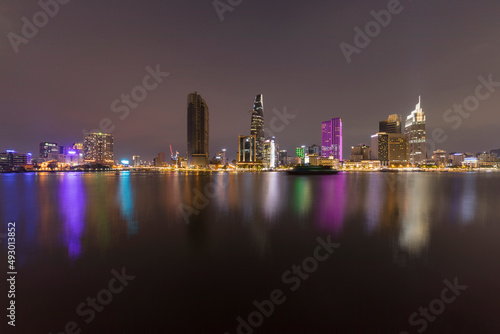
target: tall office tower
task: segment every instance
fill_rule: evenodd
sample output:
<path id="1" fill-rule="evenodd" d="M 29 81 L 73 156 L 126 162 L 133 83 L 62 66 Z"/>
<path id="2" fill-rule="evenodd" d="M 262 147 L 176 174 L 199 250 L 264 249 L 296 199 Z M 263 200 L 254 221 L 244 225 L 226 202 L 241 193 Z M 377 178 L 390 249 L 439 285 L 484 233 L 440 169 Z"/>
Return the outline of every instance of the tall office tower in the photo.
<path id="1" fill-rule="evenodd" d="M 321 156 L 324 158 L 329 158 L 331 155 L 335 159 L 342 161 L 343 129 L 342 128 L 343 126 L 341 118 L 334 118 L 329 121 L 322 122 L 322 139 Z"/>
<path id="2" fill-rule="evenodd" d="M 403 133 L 402 130 L 402 116 L 397 114 L 391 114 L 393 115 L 389 115 L 388 119 L 385 121 L 379 122 L 379 132 L 392 133 L 399 134 Z"/>
<path id="3" fill-rule="evenodd" d="M 57 159 L 57 157 L 59 153 L 59 147 L 57 143 L 49 142 L 41 142 L 39 145 L 39 157 L 47 159 L 48 158 L 53 158 Z"/>
<path id="4" fill-rule="evenodd" d="M 407 119 L 405 123 L 405 134 L 408 138 L 409 142 L 409 148 L 410 164 L 420 164 L 424 163 L 427 157 L 426 150 L 426 117 L 421 107 L 421 99 L 419 96 L 419 102 L 416 106 L 415 110 L 411 112 Z"/>
<path id="5" fill-rule="evenodd" d="M 187 104 L 187 113 L 188 111 L 187 120 L 187 143 L 188 153 L 187 151 L 188 166 L 205 166 L 209 164 L 209 109 L 205 101 L 202 97 L 195 92 L 188 95 Z"/>
<path id="6" fill-rule="evenodd" d="M 263 100 L 263 96 L 264 95 L 260 94 L 256 96 L 252 113 L 251 122 L 251 135 L 254 135 L 256 138 L 257 160 L 263 160 L 263 146 L 265 138 L 264 129 L 264 119 Z"/>
<path id="7" fill-rule="evenodd" d="M 241 165 L 247 165 L 256 163 L 256 135 L 249 136 L 245 136 L 239 135 L 238 154 L 238 159 L 237 163 Z"/>
<path id="8" fill-rule="evenodd" d="M 277 142 L 276 144 L 276 140 L 275 137 L 271 137 L 267 139 L 266 139 L 264 143 L 263 154 L 263 159 L 264 167 L 267 168 L 274 168 L 278 167 L 279 163 L 279 146 Z"/>
<path id="9" fill-rule="evenodd" d="M 159 167 L 163 167 L 167 165 L 166 162 L 166 154 L 163 152 L 159 152 L 156 158 L 156 166 Z"/>
<path id="10" fill-rule="evenodd" d="M 389 161 L 389 134 L 385 133 L 377 133 L 371 136 L 371 156 L 373 160 L 377 160 L 381 161 L 381 165 L 387 165 Z"/>
<path id="11" fill-rule="evenodd" d="M 395 165 L 399 166 L 408 164 L 409 160 L 408 138 L 405 135 L 396 133 L 388 133 L 388 156 L 390 165 Z"/>
<path id="12" fill-rule="evenodd" d="M 84 158 L 85 162 L 110 164 L 114 163 L 114 157 L 113 148 L 114 144 L 113 140 L 113 136 L 109 134 L 97 133 L 87 133 L 84 137 L 83 150 Z"/>
<path id="13" fill-rule="evenodd" d="M 288 164 L 288 155 L 287 150 L 280 150 L 279 153 L 279 157 L 280 165 L 284 165 L 283 166 Z"/>

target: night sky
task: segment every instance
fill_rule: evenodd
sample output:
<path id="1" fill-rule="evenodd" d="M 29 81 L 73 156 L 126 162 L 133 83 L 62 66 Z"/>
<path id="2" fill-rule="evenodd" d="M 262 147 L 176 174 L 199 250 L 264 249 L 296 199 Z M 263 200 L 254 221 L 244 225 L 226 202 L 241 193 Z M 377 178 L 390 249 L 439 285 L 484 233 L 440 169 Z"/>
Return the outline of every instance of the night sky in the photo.
<path id="1" fill-rule="evenodd" d="M 474 93 L 481 75 L 500 81 L 500 5 L 499 1 L 401 0 L 402 12 L 392 17 L 392 22 L 348 63 L 339 46 L 342 41 L 354 45 L 355 26 L 362 28 L 374 18 L 369 12 L 387 9 L 388 0 L 364 1 L 287 0 L 283 1 L 245 0 L 220 20 L 211 0 L 135 0 L 71 0 L 26 44 L 21 44 L 16 55 L 7 35 L 10 31 L 21 36 L 22 16 L 31 19 L 40 8 L 36 1 L 4 0 L 0 3 L 1 54 L 0 79 L 0 150 L 15 149 L 21 152 L 37 152 L 39 141 L 54 141 L 66 146 L 83 140 L 82 129 L 96 129 L 103 118 L 109 118 L 115 127 L 115 159 L 130 158 L 134 153 L 149 161 L 159 152 L 169 152 L 169 144 L 183 155 L 186 150 L 186 100 L 189 93 L 196 91 L 205 99 L 210 109 L 210 149 L 212 157 L 220 148 L 227 148 L 231 159 L 236 156 L 238 134 L 250 133 L 250 113 L 255 95 L 263 93 L 267 128 L 274 108 L 298 115 L 276 137 L 282 149 L 294 150 L 296 146 L 320 144 L 320 123 L 333 117 L 342 117 L 344 124 L 344 158 L 348 158 L 351 146 L 361 143 L 369 143 L 370 135 L 378 130 L 378 123 L 393 112 L 407 117 L 422 94 L 422 105 L 427 117 L 428 138 L 434 128 L 442 128 L 448 138 L 439 147 L 449 151 L 475 152 L 500 148 L 500 86 L 456 131 L 443 118 L 445 111 Z M 147 66 L 155 67 L 171 74 L 123 120 L 110 107 L 113 101 L 142 83 Z"/>

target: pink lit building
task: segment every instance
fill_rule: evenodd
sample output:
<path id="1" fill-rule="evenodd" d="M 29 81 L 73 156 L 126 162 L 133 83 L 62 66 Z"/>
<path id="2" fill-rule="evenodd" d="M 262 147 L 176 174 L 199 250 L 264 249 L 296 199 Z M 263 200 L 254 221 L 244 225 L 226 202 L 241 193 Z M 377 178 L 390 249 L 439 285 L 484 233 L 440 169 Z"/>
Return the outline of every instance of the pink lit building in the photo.
<path id="1" fill-rule="evenodd" d="M 339 118 L 334 118 L 330 120 L 322 123 L 322 140 L 321 155 L 323 158 L 327 158 L 331 156 L 335 159 L 342 161 L 342 147 L 343 143 L 342 120 Z"/>

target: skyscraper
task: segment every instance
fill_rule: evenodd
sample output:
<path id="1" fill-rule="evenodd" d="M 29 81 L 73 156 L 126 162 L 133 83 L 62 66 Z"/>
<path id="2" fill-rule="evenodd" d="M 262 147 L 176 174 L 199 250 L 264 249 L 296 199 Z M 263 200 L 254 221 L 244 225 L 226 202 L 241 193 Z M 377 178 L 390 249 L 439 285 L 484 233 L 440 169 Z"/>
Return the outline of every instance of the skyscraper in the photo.
<path id="1" fill-rule="evenodd" d="M 256 139 L 255 135 L 249 136 L 244 136 L 240 135 L 238 145 L 238 156 L 237 165 L 241 167 L 246 167 L 244 168 L 252 167 L 256 162 Z"/>
<path id="2" fill-rule="evenodd" d="M 343 132 L 342 128 L 343 126 L 342 120 L 339 118 L 335 118 L 322 123 L 322 140 L 321 155 L 323 158 L 327 158 L 331 156 L 335 159 L 342 161 Z"/>
<path id="3" fill-rule="evenodd" d="M 385 121 L 379 122 L 379 132 L 392 133 L 397 134 L 401 134 L 402 132 L 402 116 L 397 114 L 391 114 L 393 115 L 389 115 L 388 119 Z"/>
<path id="4" fill-rule="evenodd" d="M 381 161 L 382 166 L 388 165 L 389 161 L 389 134 L 385 133 L 377 133 L 371 136 L 371 157 L 373 160 L 377 160 Z"/>
<path id="5" fill-rule="evenodd" d="M 264 119 L 263 100 L 263 96 L 264 95 L 260 94 L 256 96 L 252 113 L 251 122 L 251 135 L 256 136 L 256 156 L 257 160 L 263 160 L 263 147 L 265 138 L 264 129 Z"/>
<path id="6" fill-rule="evenodd" d="M 107 164 L 112 164 L 114 161 L 113 145 L 114 146 L 113 140 L 113 136 L 109 134 L 97 133 L 87 133 L 84 138 L 83 149 L 84 158 L 85 162 Z"/>
<path id="7" fill-rule="evenodd" d="M 188 166 L 205 166 L 209 164 L 209 109 L 204 99 L 196 92 L 188 95 L 187 104 L 187 145 L 188 153 L 187 151 Z"/>
<path id="8" fill-rule="evenodd" d="M 388 151 L 389 163 L 392 165 L 399 166 L 403 165 L 404 166 L 408 164 L 409 157 L 408 146 L 408 139 L 405 135 L 396 133 L 388 133 Z"/>
<path id="9" fill-rule="evenodd" d="M 267 139 L 264 141 L 263 158 L 264 168 L 270 168 L 272 169 L 278 167 L 279 163 L 279 146 L 277 142 L 276 144 L 276 139 L 275 137 L 271 137 Z"/>
<path id="10" fill-rule="evenodd" d="M 421 107 L 421 99 L 419 96 L 419 101 L 415 109 L 407 118 L 405 124 L 405 134 L 408 138 L 409 142 L 409 158 L 411 164 L 420 164 L 424 163 L 427 157 L 426 152 L 426 118 L 424 113 Z"/>

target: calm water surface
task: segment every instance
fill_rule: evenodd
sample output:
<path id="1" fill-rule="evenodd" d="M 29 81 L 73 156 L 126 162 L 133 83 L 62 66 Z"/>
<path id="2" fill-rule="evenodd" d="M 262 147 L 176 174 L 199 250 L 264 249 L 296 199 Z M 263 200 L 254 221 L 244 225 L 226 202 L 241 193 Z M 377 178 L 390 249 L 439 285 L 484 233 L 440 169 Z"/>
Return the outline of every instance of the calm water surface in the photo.
<path id="1" fill-rule="evenodd" d="M 294 177 L 279 173 L 146 174 L 123 172 L 119 175 L 112 173 L 0 174 L 0 233 L 6 233 L 7 223 L 15 220 L 17 237 L 16 333 L 65 333 L 65 325 L 73 320 L 83 333 L 238 333 L 239 317 L 259 326 L 239 328 L 242 333 L 416 333 L 420 330 L 429 333 L 500 333 L 500 175 L 468 173 L 348 173 L 331 176 Z M 119 272 L 123 269 L 134 278 L 90 319 L 90 312 L 82 316 L 76 308 L 108 287 L 114 269 Z M 294 274 L 292 265 L 301 265 L 319 248 L 318 237 L 341 245 L 324 262 L 307 262 L 309 273 Z M 253 302 L 267 300 L 276 288 L 282 292 L 282 303 L 261 321 Z M 439 302 L 446 287 L 445 279 L 468 287 L 455 296 L 449 290 L 446 298 L 457 297 L 448 303 Z M 410 324 L 409 316 L 431 305 L 437 314 L 417 315 Z M 1 259 L 6 266 L 6 239 L 1 239 Z M 4 280 L 2 291 L 8 291 Z"/>

